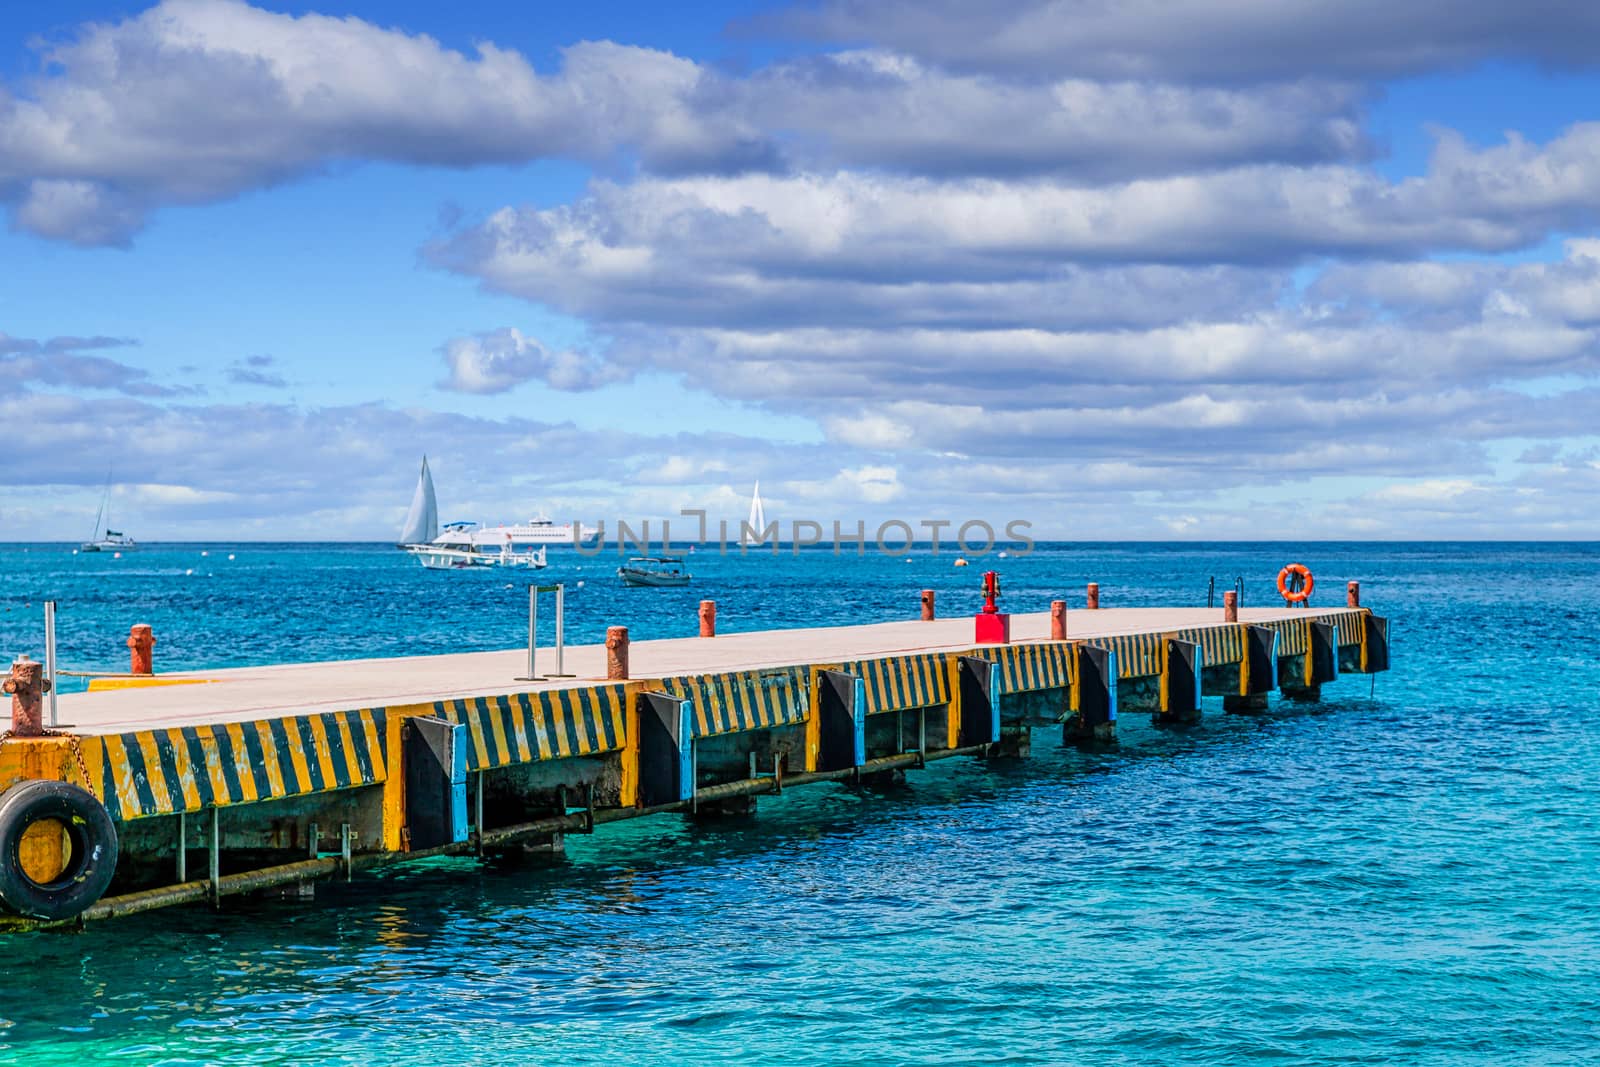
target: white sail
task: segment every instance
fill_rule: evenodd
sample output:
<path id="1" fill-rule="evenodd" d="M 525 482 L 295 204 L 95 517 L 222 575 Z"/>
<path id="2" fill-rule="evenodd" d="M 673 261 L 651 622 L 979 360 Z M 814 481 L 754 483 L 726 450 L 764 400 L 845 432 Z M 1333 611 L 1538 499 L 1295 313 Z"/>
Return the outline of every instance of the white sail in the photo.
<path id="1" fill-rule="evenodd" d="M 439 536 L 438 513 L 434 487 L 426 457 L 424 456 L 416 489 L 399 540 L 402 545 L 424 544 L 432 541 Z"/>
<path id="2" fill-rule="evenodd" d="M 754 486 L 749 515 L 744 528 L 741 532 L 741 543 L 746 545 L 765 544 L 767 540 L 764 508 L 759 493 L 759 479 Z"/>

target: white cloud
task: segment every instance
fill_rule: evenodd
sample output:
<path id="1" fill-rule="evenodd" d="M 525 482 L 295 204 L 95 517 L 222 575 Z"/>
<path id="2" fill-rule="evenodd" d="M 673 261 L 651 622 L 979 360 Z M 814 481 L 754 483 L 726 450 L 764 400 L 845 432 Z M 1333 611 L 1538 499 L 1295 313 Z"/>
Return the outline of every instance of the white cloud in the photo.
<path id="1" fill-rule="evenodd" d="M 526 336 L 513 327 L 451 340 L 441 350 L 449 374 L 440 386 L 453 391 L 480 394 L 502 393 L 526 382 L 538 380 L 558 390 L 585 391 L 631 378 L 631 371 L 610 365 L 593 356 L 569 350 L 552 352 L 536 339 Z"/>
<path id="2" fill-rule="evenodd" d="M 166 0 L 141 14 L 118 22 L 93 23 L 45 53 L 44 71 L 11 96 L 0 90 L 0 200 L 12 200 L 15 224 L 47 237 L 87 244 L 125 243 L 153 206 L 211 202 L 317 171 L 339 161 L 380 160 L 455 167 L 559 157 L 600 161 L 625 148 L 664 168 L 725 169 L 767 152 L 754 133 L 731 116 L 697 112 L 692 101 L 704 74 L 696 64 L 663 52 L 602 42 L 584 42 L 565 49 L 560 72 L 541 75 L 519 54 L 485 42 L 469 57 L 423 35 L 382 28 L 356 18 L 277 14 L 234 0 Z"/>

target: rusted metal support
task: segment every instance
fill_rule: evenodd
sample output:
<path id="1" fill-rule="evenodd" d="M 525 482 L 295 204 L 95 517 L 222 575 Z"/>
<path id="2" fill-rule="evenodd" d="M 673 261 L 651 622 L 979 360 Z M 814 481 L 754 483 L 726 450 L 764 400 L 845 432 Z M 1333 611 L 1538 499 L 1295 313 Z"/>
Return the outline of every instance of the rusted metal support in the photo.
<path id="1" fill-rule="evenodd" d="M 1347 583 L 1347 607 L 1352 608 L 1360 608 L 1360 581 L 1352 580 Z"/>
<path id="2" fill-rule="evenodd" d="M 208 848 L 208 887 L 212 903 L 216 904 L 222 895 L 220 871 L 220 809 L 214 806 L 210 810 L 210 822 Z"/>
<path id="3" fill-rule="evenodd" d="M 1238 595 L 1236 591 L 1230 590 L 1224 592 L 1224 622 L 1238 622 Z"/>
<path id="4" fill-rule="evenodd" d="M 934 621 L 936 617 L 935 600 L 936 595 L 934 589 L 922 589 L 920 595 L 920 617 L 922 621 Z"/>
<path id="5" fill-rule="evenodd" d="M 43 696 L 49 685 L 43 674 L 44 666 L 23 654 L 13 661 L 9 675 L 3 685 L 3 691 L 12 697 L 11 735 L 18 737 L 37 737 L 43 734 L 42 710 Z"/>
<path id="6" fill-rule="evenodd" d="M 1066 636 L 1066 618 L 1067 606 L 1064 600 L 1051 601 L 1050 614 L 1051 629 L 1050 634 L 1052 640 L 1064 640 Z"/>
<path id="7" fill-rule="evenodd" d="M 130 633 L 126 643 L 130 653 L 130 673 L 137 675 L 153 675 L 153 649 L 155 642 L 151 626 L 147 624 L 135 624 L 130 629 Z"/>
<path id="8" fill-rule="evenodd" d="M 703 638 L 716 637 L 716 601 L 707 599 L 701 601 L 698 609 L 699 627 L 699 636 Z"/>
<path id="9" fill-rule="evenodd" d="M 627 680 L 629 676 L 629 637 L 628 628 L 624 626 L 612 626 L 607 629 L 605 645 L 607 650 L 607 680 Z"/>
<path id="10" fill-rule="evenodd" d="M 1098 610 L 1100 606 L 1100 592 L 1098 583 L 1092 582 L 1087 584 L 1086 595 L 1086 608 L 1089 610 Z"/>

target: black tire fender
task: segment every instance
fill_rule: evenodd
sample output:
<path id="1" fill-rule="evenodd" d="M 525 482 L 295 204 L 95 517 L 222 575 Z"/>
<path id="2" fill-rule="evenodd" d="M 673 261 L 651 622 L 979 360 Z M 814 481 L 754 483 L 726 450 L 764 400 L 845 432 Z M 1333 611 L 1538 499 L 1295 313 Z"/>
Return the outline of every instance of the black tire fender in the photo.
<path id="1" fill-rule="evenodd" d="M 114 874 L 118 856 L 118 841 L 115 825 L 105 807 L 88 791 L 72 783 L 50 780 L 30 780 L 15 784 L 0 795 L 0 902 L 21 916 L 45 920 L 70 919 L 82 913 L 104 894 Z M 25 833 L 33 824 L 52 819 L 62 826 L 72 849 L 64 869 L 52 880 L 41 883 L 26 873 L 21 862 L 21 844 Z"/>

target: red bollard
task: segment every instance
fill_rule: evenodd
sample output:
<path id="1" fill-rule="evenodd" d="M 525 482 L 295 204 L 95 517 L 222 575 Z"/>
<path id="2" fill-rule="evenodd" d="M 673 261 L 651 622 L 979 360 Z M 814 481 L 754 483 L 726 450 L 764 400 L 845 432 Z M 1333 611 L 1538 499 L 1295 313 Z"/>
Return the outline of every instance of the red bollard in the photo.
<path id="1" fill-rule="evenodd" d="M 127 640 L 127 646 L 130 651 L 130 673 L 137 675 L 153 675 L 153 647 L 155 643 L 151 626 L 147 624 L 135 624 L 130 629 L 130 634 Z"/>
<path id="2" fill-rule="evenodd" d="M 1238 622 L 1238 611 L 1237 592 L 1233 590 L 1224 592 L 1224 622 Z"/>
<path id="3" fill-rule="evenodd" d="M 698 613 L 699 621 L 699 636 L 703 638 L 714 637 L 716 633 L 716 604 L 714 600 L 704 600 L 700 602 Z"/>
<path id="4" fill-rule="evenodd" d="M 1092 582 L 1087 584 L 1086 599 L 1086 608 L 1089 610 L 1099 610 L 1099 587 L 1097 583 Z"/>
<path id="5" fill-rule="evenodd" d="M 1350 608 L 1360 608 L 1360 582 L 1353 580 L 1348 582 L 1347 587 L 1347 606 Z"/>
<path id="6" fill-rule="evenodd" d="M 1065 601 L 1057 600 L 1051 602 L 1050 614 L 1051 630 L 1050 635 L 1052 640 L 1064 640 L 1066 636 L 1066 616 L 1067 606 Z"/>
<path id="7" fill-rule="evenodd" d="M 12 663 L 10 673 L 3 685 L 3 691 L 12 696 L 12 716 L 11 733 L 18 737 L 37 737 L 43 735 L 42 710 L 42 698 L 50 683 L 43 677 L 43 664 L 31 660 L 25 655 L 21 655 Z"/>
<path id="8" fill-rule="evenodd" d="M 984 574 L 983 592 L 984 600 L 982 611 L 975 616 L 975 643 L 983 644 L 992 643 L 1009 643 L 1009 614 L 999 612 L 996 600 L 1001 594 L 998 573 L 994 571 L 989 571 Z"/>
<path id="9" fill-rule="evenodd" d="M 921 621 L 935 621 L 935 591 L 931 589 L 923 589 L 920 594 L 921 616 Z"/>
<path id="10" fill-rule="evenodd" d="M 606 641 L 607 657 L 607 680 L 627 680 L 629 676 L 629 634 L 626 626 L 612 626 L 607 629 Z"/>

